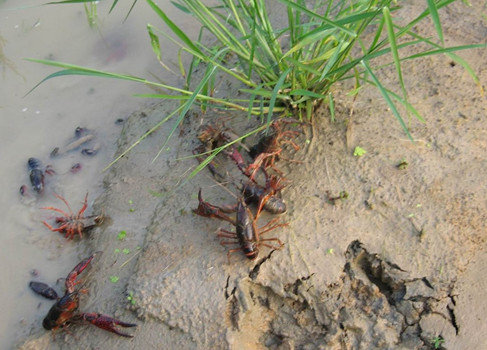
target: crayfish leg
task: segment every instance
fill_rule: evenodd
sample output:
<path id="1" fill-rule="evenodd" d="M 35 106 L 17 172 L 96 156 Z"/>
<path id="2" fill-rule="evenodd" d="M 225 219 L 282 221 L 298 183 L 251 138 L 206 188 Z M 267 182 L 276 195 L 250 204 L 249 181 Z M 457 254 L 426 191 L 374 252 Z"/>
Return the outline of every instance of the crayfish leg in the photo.
<path id="1" fill-rule="evenodd" d="M 78 214 L 78 217 L 82 217 L 82 215 L 87 208 L 87 204 L 88 192 L 87 192 L 84 200 L 83 205 Z"/>
<path id="2" fill-rule="evenodd" d="M 62 232 L 67 226 L 68 225 L 64 225 L 58 228 L 55 228 L 50 225 L 45 221 L 43 221 L 43 224 L 52 231 L 55 232 Z"/>
<path id="3" fill-rule="evenodd" d="M 70 214 L 65 216 L 69 216 L 73 214 L 72 210 L 70 206 L 66 200 L 67 199 L 65 199 L 61 196 L 57 194 L 54 194 L 57 198 L 64 202 L 68 209 Z"/>
<path id="4" fill-rule="evenodd" d="M 58 212 L 67 217 L 68 217 L 72 214 L 69 214 L 62 210 L 61 209 L 50 206 L 48 207 L 41 207 L 41 209 L 48 210 L 52 210 Z"/>

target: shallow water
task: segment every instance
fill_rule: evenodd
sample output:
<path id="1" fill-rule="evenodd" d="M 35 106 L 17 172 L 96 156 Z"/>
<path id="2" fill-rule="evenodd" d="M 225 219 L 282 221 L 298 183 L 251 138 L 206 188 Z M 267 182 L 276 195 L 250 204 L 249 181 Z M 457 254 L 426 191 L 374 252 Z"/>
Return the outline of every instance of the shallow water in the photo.
<path id="1" fill-rule="evenodd" d="M 56 213 L 39 209 L 45 206 L 54 206 L 65 210 L 64 204 L 54 197 L 54 192 L 64 196 L 76 213 L 81 207 L 85 194 L 89 191 L 87 215 L 91 214 L 91 203 L 102 191 L 103 169 L 111 160 L 116 148 L 116 140 L 122 128 L 117 119 L 124 119 L 140 106 L 151 102 L 130 96 L 135 93 L 148 93 L 153 91 L 144 86 L 119 80 L 74 76 L 56 78 L 46 82 L 25 97 L 27 92 L 45 77 L 59 69 L 23 60 L 26 58 L 51 59 L 108 71 L 123 73 L 154 79 L 152 74 L 166 81 L 177 81 L 177 77 L 165 71 L 157 61 L 152 51 L 146 29 L 147 22 L 162 27 L 161 22 L 145 2 L 138 2 L 127 20 L 123 20 L 132 2 L 120 2 L 112 13 L 107 14 L 112 1 L 98 3 L 98 26 L 90 29 L 83 6 L 77 4 L 67 5 L 37 6 L 47 1 L 0 1 L 0 134 L 1 154 L 0 181 L 1 189 L 0 208 L 2 227 L 0 238 L 0 294 L 2 298 L 2 311 L 0 315 L 0 349 L 10 348 L 26 335 L 42 331 L 41 322 L 52 302 L 35 295 L 28 287 L 29 280 L 43 281 L 53 285 L 59 277 L 65 277 L 80 259 L 90 254 L 79 239 L 67 242 L 62 235 L 49 231 L 42 223 L 43 219 L 52 222 Z M 53 159 L 49 156 L 54 147 L 66 145 L 74 136 L 76 126 L 86 127 L 94 132 L 95 140 L 90 144 L 101 148 L 95 157 L 83 156 L 79 149 Z M 44 165 L 52 165 L 57 174 L 50 176 L 46 175 L 46 187 L 42 195 L 36 195 L 30 187 L 27 168 L 28 157 L 38 157 Z M 170 62 L 176 63 L 176 50 L 171 48 L 163 52 Z M 179 16 L 181 12 L 171 6 L 166 7 L 167 14 Z M 83 166 L 78 173 L 70 173 L 70 167 L 79 162 Z M 23 198 L 18 191 L 23 183 L 30 189 Z M 39 274 L 34 278 L 30 272 L 35 269 Z M 62 292 L 62 283 L 55 288 Z"/>

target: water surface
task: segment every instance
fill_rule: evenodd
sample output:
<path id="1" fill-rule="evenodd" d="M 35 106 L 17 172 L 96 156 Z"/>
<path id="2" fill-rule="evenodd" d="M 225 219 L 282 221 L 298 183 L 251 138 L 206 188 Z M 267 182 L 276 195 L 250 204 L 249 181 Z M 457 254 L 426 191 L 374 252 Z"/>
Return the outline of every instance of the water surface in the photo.
<path id="1" fill-rule="evenodd" d="M 135 93 L 148 93 L 153 91 L 143 85 L 116 80 L 79 76 L 69 76 L 49 80 L 26 96 L 27 92 L 45 77 L 59 69 L 23 60 L 26 58 L 50 59 L 104 70 L 154 79 L 154 75 L 167 82 L 177 82 L 177 77 L 164 70 L 154 57 L 146 29 L 147 23 L 163 26 L 145 2 L 139 2 L 125 22 L 123 20 L 132 2 L 121 2 L 109 16 L 108 11 L 112 1 L 98 3 L 98 19 L 96 27 L 90 27 L 82 4 L 40 6 L 45 0 L 27 1 L 0 1 L 0 135 L 0 183 L 1 189 L 0 208 L 2 227 L 0 238 L 0 294 L 2 298 L 2 311 L 0 315 L 0 349 L 11 348 L 28 334 L 42 331 L 41 322 L 52 302 L 41 298 L 28 289 L 29 280 L 43 281 L 53 285 L 59 277 L 64 277 L 79 260 L 89 254 L 81 240 L 67 241 L 62 235 L 50 231 L 42 224 L 42 220 L 53 220 L 56 213 L 39 209 L 45 206 L 54 206 L 65 210 L 64 204 L 54 197 L 54 192 L 63 195 L 75 211 L 79 211 L 85 195 L 89 191 L 87 215 L 91 213 L 91 203 L 102 191 L 103 168 L 111 161 L 122 126 L 119 119 L 125 119 L 137 108 L 151 102 L 130 96 Z M 49 156 L 54 147 L 66 145 L 74 136 L 74 132 L 78 125 L 94 131 L 95 139 L 91 146 L 99 147 L 98 155 L 91 157 L 82 155 L 79 149 L 53 159 Z M 22 184 L 29 184 L 27 161 L 30 157 L 40 158 L 44 166 L 52 165 L 57 175 L 46 176 L 46 188 L 42 195 L 37 195 L 30 189 L 25 197 L 20 196 L 19 189 Z M 162 42 L 165 57 L 176 70 L 176 49 Z M 167 6 L 168 15 L 180 16 L 181 12 L 171 6 Z M 71 166 L 79 162 L 83 168 L 77 173 L 70 173 Z M 55 288 L 62 292 L 62 282 Z M 35 269 L 38 277 L 31 275 Z"/>

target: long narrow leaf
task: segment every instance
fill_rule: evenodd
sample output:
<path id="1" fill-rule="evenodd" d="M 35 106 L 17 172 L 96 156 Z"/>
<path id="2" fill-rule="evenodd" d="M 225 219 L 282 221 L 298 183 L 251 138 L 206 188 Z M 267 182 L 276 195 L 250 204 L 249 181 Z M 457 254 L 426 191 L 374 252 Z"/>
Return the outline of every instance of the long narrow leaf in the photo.
<path id="1" fill-rule="evenodd" d="M 383 86 L 375 75 L 367 62 L 363 60 L 361 63 L 366 70 L 381 93 L 384 99 L 390 108 L 392 112 L 411 141 L 414 141 L 405 123 L 393 102 L 389 96 L 388 92 Z"/>
<path id="2" fill-rule="evenodd" d="M 45 5 L 60 4 L 80 3 L 84 3 L 93 2 L 93 0 L 64 0 L 62 1 L 56 1 L 45 3 Z"/>
<path id="3" fill-rule="evenodd" d="M 102 170 L 105 171 L 111 167 L 114 164 L 128 153 L 147 137 L 160 127 L 162 125 L 169 120 L 183 108 L 183 105 L 181 105 L 167 116 L 167 117 L 158 122 L 155 126 L 148 130 L 145 134 L 135 141 L 132 145 L 119 155 L 109 164 Z"/>
<path id="4" fill-rule="evenodd" d="M 281 2 L 285 4 L 285 5 L 303 13 L 311 17 L 312 18 L 316 18 L 328 24 L 333 27 L 335 27 L 348 34 L 355 38 L 356 34 L 342 25 L 336 22 L 332 21 L 325 17 L 320 15 L 316 12 L 309 10 L 305 7 L 300 5 L 293 1 L 289 0 L 278 0 Z"/>
<path id="5" fill-rule="evenodd" d="M 396 70 L 398 76 L 401 89 L 404 100 L 406 101 L 408 100 L 405 86 L 401 69 L 401 65 L 395 35 L 392 20 L 389 9 L 386 7 L 383 8 L 383 13 L 386 27 L 389 39 L 389 43 L 391 48 L 391 51 Z"/>
<path id="6" fill-rule="evenodd" d="M 118 0 L 114 0 L 109 10 L 109 13 L 113 12 L 112 11 L 115 7 L 118 2 Z"/>
<path id="7" fill-rule="evenodd" d="M 443 48 L 422 52 L 403 58 L 403 60 L 407 60 L 434 55 L 441 54 L 445 54 L 447 55 L 456 62 L 463 66 L 467 71 L 472 78 L 476 84 L 479 84 L 480 82 L 478 77 L 474 71 L 466 61 L 454 53 L 454 52 L 462 50 L 478 48 L 483 48 L 487 47 L 487 44 L 473 44 L 471 45 L 466 45 L 453 47 Z"/>
<path id="8" fill-rule="evenodd" d="M 183 108 L 179 116 L 173 126 L 166 140 L 154 159 L 154 162 L 159 156 L 165 148 L 168 142 L 184 118 L 196 99 L 207 83 L 216 70 L 216 66 L 208 66 L 207 70 L 206 70 L 205 74 L 200 82 L 189 99 L 184 103 Z M 224 53 L 224 51 L 220 51 L 217 55 Z"/>
<path id="9" fill-rule="evenodd" d="M 442 44 L 444 45 L 444 41 L 442 28 L 437 8 L 434 0 L 427 0 L 429 10 L 439 38 Z"/>
<path id="10" fill-rule="evenodd" d="M 169 90 L 187 94 L 191 94 L 191 92 L 164 84 L 150 81 L 139 77 L 121 74 L 102 71 L 65 63 L 55 61 L 38 59 L 25 59 L 29 61 L 57 67 L 65 68 L 64 70 L 53 73 L 43 79 L 30 90 L 27 94 L 31 93 L 36 88 L 47 80 L 57 77 L 69 75 L 82 75 L 106 78 L 113 78 L 142 83 L 167 89 Z"/>
<path id="11" fill-rule="evenodd" d="M 194 51 L 203 54 L 200 50 L 178 26 L 172 21 L 169 18 L 152 0 L 146 0 L 147 2 L 151 7 L 174 33 L 189 47 Z"/>
<path id="12" fill-rule="evenodd" d="M 283 72 L 279 79 L 276 83 L 271 96 L 269 103 L 269 109 L 267 117 L 267 122 L 269 125 L 271 121 L 274 108 L 278 94 L 282 87 L 286 78 L 289 73 L 291 69 L 292 68 L 288 68 L 287 70 Z"/>
<path id="13" fill-rule="evenodd" d="M 330 114 L 330 118 L 332 122 L 335 122 L 335 106 L 333 96 L 331 92 L 328 95 L 328 102 Z"/>

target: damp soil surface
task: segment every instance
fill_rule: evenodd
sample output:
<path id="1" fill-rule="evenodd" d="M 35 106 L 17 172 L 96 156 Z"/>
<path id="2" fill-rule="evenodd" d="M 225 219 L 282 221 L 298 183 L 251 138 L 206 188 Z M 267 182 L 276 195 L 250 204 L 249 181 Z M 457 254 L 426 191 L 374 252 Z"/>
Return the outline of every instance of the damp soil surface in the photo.
<path id="1" fill-rule="evenodd" d="M 282 196 L 289 210 L 278 219 L 287 225 L 266 233 L 266 238 L 278 238 L 285 246 L 273 251 L 279 241 L 268 241 L 270 247 L 261 246 L 259 257 L 251 262 L 239 251 L 227 254 L 232 245 L 221 246 L 218 229 L 233 230 L 229 223 L 194 215 L 199 188 L 205 201 L 215 204 L 234 204 L 239 173 L 234 163 L 222 154 L 217 157 L 218 169 L 225 179 L 218 183 L 207 169 L 187 181 L 198 162 L 189 156 L 200 143 L 197 138 L 204 125 L 220 123 L 237 134 L 248 132 L 259 121 L 248 121 L 244 115 L 211 110 L 204 114 L 196 110 L 176 130 L 158 158 L 154 159 L 174 125 L 170 120 L 109 169 L 104 179 L 105 192 L 96 200 L 93 211 L 103 211 L 111 220 L 91 231 L 83 244 L 103 254 L 97 258 L 83 286 L 90 292 L 81 296 L 80 311 L 100 312 L 139 325 L 136 329 L 126 329 L 134 338 L 122 338 L 88 325 L 72 325 L 69 334 L 59 330 L 54 338 L 39 325 L 36 334 L 19 346 L 23 349 L 94 349 L 98 348 L 141 349 L 459 349 L 487 348 L 485 288 L 487 188 L 484 181 L 487 170 L 486 99 L 463 68 L 444 55 L 403 63 L 410 100 L 426 119 L 425 123 L 410 119 L 411 142 L 374 88 L 363 89 L 355 101 L 346 95 L 349 85 L 335 86 L 336 114 L 333 122 L 326 108 L 317 110 L 312 123 L 295 128 L 300 133 L 292 140 L 301 147 L 297 150 L 286 144 L 283 158 L 276 163 L 287 181 Z M 486 7 L 457 4 L 441 11 L 448 46 L 485 42 L 487 24 L 480 14 Z M 120 154 L 144 133 L 178 106 L 168 101 L 132 114 L 118 140 Z M 483 83 L 487 78 L 486 50 L 462 52 Z M 390 87 L 396 83 L 394 69 L 383 69 L 378 77 Z M 423 8 L 408 3 L 399 14 L 412 16 Z M 264 226 L 272 217 L 263 213 L 257 226 Z M 236 87 L 224 80 L 220 89 L 228 91 Z M 353 156 L 357 145 L 367 151 L 363 156 Z M 435 35 L 433 25 L 420 34 Z M 255 143 L 258 135 L 245 141 L 247 147 Z M 347 192 L 346 198 L 331 199 Z"/>

